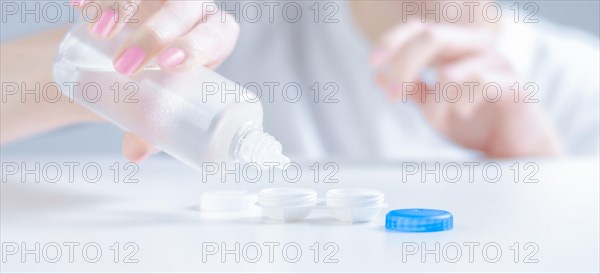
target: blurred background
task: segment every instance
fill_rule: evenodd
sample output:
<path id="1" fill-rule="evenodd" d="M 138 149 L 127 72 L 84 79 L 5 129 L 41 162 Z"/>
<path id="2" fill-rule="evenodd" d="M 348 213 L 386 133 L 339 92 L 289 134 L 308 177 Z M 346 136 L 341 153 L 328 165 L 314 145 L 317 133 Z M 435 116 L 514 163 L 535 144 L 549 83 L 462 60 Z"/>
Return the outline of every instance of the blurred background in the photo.
<path id="1" fill-rule="evenodd" d="M 109 154 L 120 153 L 123 132 L 115 126 L 105 123 L 77 125 L 11 143 L 2 147 L 2 151 L 8 153 L 58 153 L 62 154 L 83 153 L 105 153 Z M 600 1 L 519 1 L 524 2 L 536 2 L 539 6 L 538 16 L 546 20 L 581 30 L 596 37 L 600 35 L 600 20 L 598 13 Z M 51 24 L 42 22 L 38 23 L 33 20 L 22 21 L 17 17 L 13 16 L 3 19 L 0 35 L 2 42 L 63 25 L 68 23 L 66 19 L 56 24 Z M 516 1 L 499 1 L 507 7 Z M 18 3 L 27 1 L 10 1 Z M 66 13 L 67 7 L 63 6 Z M 103 136 L 99 141 L 98 136 Z"/>

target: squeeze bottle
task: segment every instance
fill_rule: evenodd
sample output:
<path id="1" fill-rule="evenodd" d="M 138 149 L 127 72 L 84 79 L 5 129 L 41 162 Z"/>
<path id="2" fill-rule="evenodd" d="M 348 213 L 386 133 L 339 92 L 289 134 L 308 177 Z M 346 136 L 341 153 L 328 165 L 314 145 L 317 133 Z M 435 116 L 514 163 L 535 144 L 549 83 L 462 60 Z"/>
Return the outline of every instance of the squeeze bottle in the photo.
<path id="1" fill-rule="evenodd" d="M 129 77 L 120 74 L 113 69 L 112 58 L 127 37 L 128 30 L 124 29 L 117 37 L 109 40 L 100 40 L 92 37 L 84 24 L 76 24 L 65 37 L 59 49 L 53 69 L 54 80 L 63 93 L 125 130 L 140 136 L 175 158 L 198 169 L 207 161 L 252 163 L 259 167 L 276 166 L 282 169 L 290 160 L 282 154 L 282 146 L 277 140 L 262 130 L 263 111 L 259 98 L 253 93 L 209 69 L 202 67 L 187 72 L 177 73 L 170 73 L 160 70 L 155 64 L 146 66 L 141 72 Z"/>

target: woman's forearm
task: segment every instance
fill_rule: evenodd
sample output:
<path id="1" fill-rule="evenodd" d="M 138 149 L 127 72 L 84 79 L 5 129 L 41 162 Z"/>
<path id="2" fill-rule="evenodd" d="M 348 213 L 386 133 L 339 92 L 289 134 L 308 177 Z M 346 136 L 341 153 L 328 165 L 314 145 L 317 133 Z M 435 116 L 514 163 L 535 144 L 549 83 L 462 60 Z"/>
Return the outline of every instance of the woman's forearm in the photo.
<path id="1" fill-rule="evenodd" d="M 56 88 L 52 87 L 52 67 L 59 44 L 66 32 L 66 27 L 63 27 L 3 43 L 1 47 L 1 71 L 2 93 L 0 123 L 1 127 L 0 142 L 2 144 L 37 133 L 43 132 L 78 122 L 93 119 L 93 115 L 78 104 L 69 101 L 68 97 L 62 95 L 59 100 L 55 100 L 57 92 Z M 44 90 L 45 86 L 50 88 Z"/>

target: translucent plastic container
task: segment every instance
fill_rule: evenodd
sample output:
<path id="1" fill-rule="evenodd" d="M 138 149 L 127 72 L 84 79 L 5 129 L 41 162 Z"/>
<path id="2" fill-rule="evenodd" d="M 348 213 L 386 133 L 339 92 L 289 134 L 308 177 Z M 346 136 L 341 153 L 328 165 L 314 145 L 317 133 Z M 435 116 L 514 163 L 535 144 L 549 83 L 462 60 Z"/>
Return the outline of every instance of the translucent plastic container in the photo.
<path id="1" fill-rule="evenodd" d="M 331 215 L 338 220 L 349 223 L 354 223 L 373 221 L 387 205 L 384 202 L 384 193 L 376 190 L 366 189 L 332 189 L 327 192 L 326 203 Z"/>
<path id="2" fill-rule="evenodd" d="M 313 208 L 317 203 L 317 193 L 314 189 L 306 188 L 269 188 L 261 190 L 258 194 L 258 200 L 257 205 L 262 208 L 263 215 L 268 218 L 273 220 L 287 222 L 298 221 L 308 216 L 311 212 Z"/>
<path id="3" fill-rule="evenodd" d="M 115 38 L 110 40 L 99 40 L 92 37 L 84 24 L 79 24 L 74 26 L 62 42 L 54 66 L 54 79 L 61 88 L 63 93 L 129 132 L 135 133 L 181 161 L 199 169 L 204 161 L 223 162 L 239 161 L 243 163 L 254 162 L 264 167 L 263 163 L 278 163 L 281 168 L 290 161 L 282 153 L 282 147 L 280 143 L 262 130 L 263 110 L 260 102 L 254 93 L 243 89 L 239 84 L 233 82 L 206 68 L 198 68 L 190 72 L 176 73 L 169 73 L 162 71 L 155 65 L 150 65 L 138 74 L 127 77 L 116 72 L 112 64 L 112 59 L 128 35 L 126 30 Z"/>

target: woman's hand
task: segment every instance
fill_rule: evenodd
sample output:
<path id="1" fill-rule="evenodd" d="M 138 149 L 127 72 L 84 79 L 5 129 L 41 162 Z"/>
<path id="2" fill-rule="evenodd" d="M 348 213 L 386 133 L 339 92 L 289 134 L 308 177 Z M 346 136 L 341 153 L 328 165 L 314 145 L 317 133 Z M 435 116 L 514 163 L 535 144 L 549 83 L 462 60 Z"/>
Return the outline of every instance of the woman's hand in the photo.
<path id="1" fill-rule="evenodd" d="M 239 34 L 239 26 L 231 15 L 213 11 L 218 6 L 211 1 L 191 1 L 175 0 L 153 1 L 132 0 L 110 1 L 72 1 L 70 3 L 83 11 L 100 9 L 99 20 L 89 24 L 89 31 L 99 39 L 111 39 L 119 34 L 125 26 L 133 29 L 132 33 L 114 56 L 113 63 L 116 71 L 125 75 L 131 75 L 137 73 L 150 61 L 154 59 L 163 70 L 174 73 L 189 70 L 199 66 L 203 66 L 214 69 L 228 57 L 234 48 Z M 131 161 L 140 162 L 157 151 L 152 145 L 141 138 L 126 132 L 123 143 L 123 152 L 126 158 Z"/>
<path id="2" fill-rule="evenodd" d="M 417 104 L 433 127 L 449 139 L 465 147 L 481 151 L 490 157 L 509 157 L 555 155 L 560 151 L 556 133 L 539 104 L 523 102 L 523 96 L 529 93 L 524 89 L 524 85 L 507 62 L 493 47 L 495 33 L 488 28 L 479 28 L 457 25 L 427 24 L 415 23 L 404 24 L 386 34 L 372 54 L 370 62 L 377 71 L 377 82 L 386 92 L 390 100 L 410 101 Z M 422 77 L 422 73 L 428 70 L 437 71 L 437 79 L 427 83 Z M 522 95 L 515 103 L 515 82 L 520 87 L 516 90 Z M 500 87 L 501 98 L 496 97 L 496 87 Z"/>

